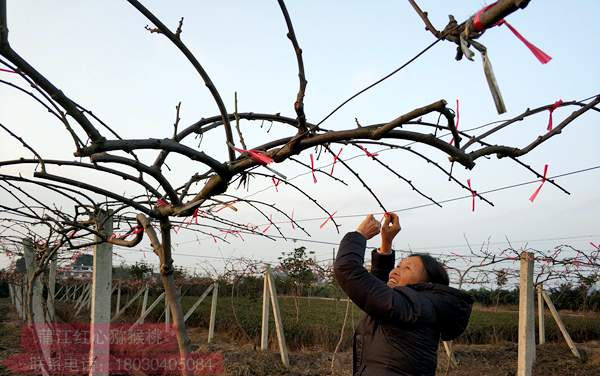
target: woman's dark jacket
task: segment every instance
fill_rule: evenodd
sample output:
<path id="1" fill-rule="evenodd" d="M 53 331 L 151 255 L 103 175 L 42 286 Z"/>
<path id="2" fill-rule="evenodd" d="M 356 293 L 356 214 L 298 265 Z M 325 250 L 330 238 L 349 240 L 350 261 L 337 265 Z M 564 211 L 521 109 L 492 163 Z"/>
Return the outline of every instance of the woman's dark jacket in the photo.
<path id="1" fill-rule="evenodd" d="M 353 341 L 353 375 L 383 376 L 400 375 L 436 375 L 438 340 L 453 340 L 465 330 L 470 316 L 473 299 L 464 292 L 444 285 L 427 283 L 391 288 L 387 286 L 388 276 L 395 265 L 395 252 L 385 256 L 373 250 L 370 274 L 363 266 L 366 240 L 359 232 L 352 232 L 345 235 L 340 245 L 334 265 L 335 277 L 342 288 L 354 303 L 367 313 L 356 329 Z"/>

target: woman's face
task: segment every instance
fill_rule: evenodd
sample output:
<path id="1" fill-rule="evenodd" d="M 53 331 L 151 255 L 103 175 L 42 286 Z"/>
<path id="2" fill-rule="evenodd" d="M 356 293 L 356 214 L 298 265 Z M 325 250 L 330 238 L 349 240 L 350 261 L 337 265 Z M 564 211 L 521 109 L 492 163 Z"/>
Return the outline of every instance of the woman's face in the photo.
<path id="1" fill-rule="evenodd" d="M 420 257 L 416 256 L 413 256 L 402 259 L 400 263 L 390 272 L 387 284 L 389 287 L 404 286 L 418 283 L 427 282 L 427 274 L 422 261 Z"/>

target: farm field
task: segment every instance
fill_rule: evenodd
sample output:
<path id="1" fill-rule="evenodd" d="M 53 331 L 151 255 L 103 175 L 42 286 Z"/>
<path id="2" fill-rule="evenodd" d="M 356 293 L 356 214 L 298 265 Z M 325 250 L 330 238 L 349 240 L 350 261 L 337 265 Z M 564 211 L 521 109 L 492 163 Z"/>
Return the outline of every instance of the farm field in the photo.
<path id="1" fill-rule="evenodd" d="M 228 328 L 231 309 L 227 298 L 221 298 L 218 312 L 217 331 L 214 343 L 206 344 L 207 333 L 205 316 L 208 311 L 203 304 L 188 331 L 195 351 L 204 352 L 219 352 L 224 355 L 225 375 L 253 376 L 282 375 L 331 375 L 332 344 L 335 338 L 333 329 L 341 325 L 345 303 L 340 301 L 336 310 L 335 301 L 310 299 L 310 308 L 302 311 L 308 312 L 301 321 L 308 326 L 312 325 L 315 333 L 317 327 L 328 328 L 326 319 L 309 324 L 319 313 L 328 315 L 332 337 L 328 343 L 307 345 L 290 341 L 295 338 L 311 338 L 291 335 L 293 329 L 300 331 L 299 325 L 293 325 L 290 320 L 295 313 L 292 298 L 281 298 L 282 311 L 288 319 L 286 325 L 286 335 L 291 348 L 290 355 L 290 369 L 282 367 L 273 333 L 271 333 L 270 351 L 265 353 L 258 350 L 258 337 L 244 340 L 240 335 L 232 336 L 237 330 Z M 499 340 L 495 343 L 481 344 L 456 344 L 454 349 L 460 365 L 446 373 L 447 357 L 440 348 L 437 375 L 476 376 L 486 375 L 495 376 L 514 375 L 517 361 L 517 343 Z M 600 375 L 600 341 L 578 342 L 578 347 L 587 359 L 583 363 L 574 358 L 564 342 L 551 342 L 537 347 L 538 362 L 534 368 L 534 375 L 570 375 L 585 376 Z M 19 351 L 19 329 L 14 312 L 9 309 L 9 299 L 0 299 L 0 360 Z M 469 338 L 481 340 L 483 336 L 473 334 L 489 330 L 492 320 L 496 320 L 496 327 L 513 328 L 507 323 L 517 316 L 512 312 L 488 312 L 476 309 L 468 330 L 459 342 L 466 342 Z M 335 375 L 351 376 L 352 351 L 348 349 L 351 333 L 347 330 L 341 351 L 335 355 Z M 576 323 L 587 323 L 586 328 L 598 327 L 598 317 L 591 315 L 584 320 L 575 316 L 564 316 L 568 327 L 574 334 Z M 247 316 L 254 308 L 254 302 L 248 302 L 244 307 L 248 309 Z M 243 320 L 245 328 L 252 335 L 250 320 Z M 6 369 L 0 366 L 0 375 L 12 375 Z M 257 314 L 252 317 L 259 321 L 261 317 Z M 188 304 L 191 299 L 183 299 Z M 305 309 L 309 304 L 302 304 Z M 549 326 L 548 333 L 553 333 Z"/>
<path id="2" fill-rule="evenodd" d="M 346 309 L 346 301 L 299 298 L 300 318 L 296 323 L 296 311 L 293 297 L 281 297 L 280 302 L 284 323 L 286 340 L 290 349 L 290 369 L 283 368 L 278 353 L 273 321 L 270 326 L 270 352 L 259 352 L 260 318 L 261 299 L 220 297 L 218 303 L 215 342 L 206 344 L 210 299 L 205 300 L 190 319 L 188 332 L 196 352 L 222 352 L 225 362 L 225 375 L 330 375 L 332 354 L 339 337 Z M 460 364 L 458 368 L 447 369 L 448 364 L 446 355 L 440 347 L 437 375 L 514 375 L 517 359 L 517 312 L 510 311 L 511 307 L 500 307 L 496 313 L 493 309 L 476 307 L 467 330 L 454 346 L 455 353 Z M 563 313 L 563 317 L 566 325 L 586 360 L 582 362 L 572 356 L 550 317 L 546 318 L 547 343 L 538 347 L 534 375 L 600 375 L 600 318 L 597 314 Z M 19 329 L 14 313 L 9 307 L 9 299 L 1 299 L 0 304 L 0 359 L 18 351 L 19 343 Z M 350 313 L 339 352 L 335 356 L 335 375 L 351 375 L 351 355 L 352 314 Z M 162 320 L 163 309 L 160 305 L 146 322 Z M 135 317 L 139 307 L 134 303 L 127 312 L 124 320 L 129 321 Z M 70 321 L 67 304 L 59 307 L 60 318 Z M 197 297 L 183 297 L 184 311 L 193 304 Z M 363 314 L 354 306 L 354 324 L 358 322 Z M 8 371 L 0 366 L 0 375 L 10 375 Z"/>
<path id="3" fill-rule="evenodd" d="M 299 315 L 296 321 L 296 309 L 293 297 L 280 297 L 280 303 L 287 344 L 292 349 L 301 349 L 316 347 L 333 351 L 339 338 L 346 310 L 346 300 L 340 301 L 317 298 L 299 298 Z M 496 311 L 492 308 L 475 307 L 467 330 L 456 341 L 462 344 L 485 344 L 507 342 L 517 342 L 518 322 L 517 307 L 501 307 Z M 260 334 L 262 298 L 253 298 L 220 296 L 217 305 L 216 331 L 226 332 L 229 337 L 250 342 L 258 341 Z M 569 332 L 574 341 L 581 342 L 600 340 L 600 315 L 593 313 L 563 313 L 562 317 Z M 187 322 L 190 327 L 209 328 L 210 299 L 206 299 L 197 309 Z M 353 305 L 353 309 L 349 311 L 345 333 L 341 346 L 342 350 L 350 348 L 353 325 L 357 324 L 363 315 L 359 308 Z M 562 337 L 548 310 L 546 310 L 545 320 L 546 324 L 546 340 L 550 342 L 562 341 Z M 164 319 L 164 307 L 160 304 L 149 316 L 148 323 Z M 197 298 L 183 296 L 182 301 L 184 311 L 188 310 L 194 303 Z M 139 305 L 133 305 L 127 312 L 125 321 L 132 319 L 140 310 Z M 274 323 L 271 315 L 271 338 L 275 338 Z"/>

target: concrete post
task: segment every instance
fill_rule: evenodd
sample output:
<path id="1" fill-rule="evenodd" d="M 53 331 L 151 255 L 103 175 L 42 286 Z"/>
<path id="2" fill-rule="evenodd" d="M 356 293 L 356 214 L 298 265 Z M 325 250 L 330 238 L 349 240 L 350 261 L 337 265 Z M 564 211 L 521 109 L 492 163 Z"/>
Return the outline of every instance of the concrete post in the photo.
<path id="1" fill-rule="evenodd" d="M 531 376 L 533 366 L 535 347 L 535 337 L 531 332 L 535 330 L 534 313 L 534 295 L 533 280 L 534 258 L 533 253 L 527 252 L 522 252 L 520 259 L 520 274 L 519 297 L 519 318 L 518 341 L 518 365 L 517 376 Z"/>
<path id="2" fill-rule="evenodd" d="M 269 338 L 268 339 L 269 331 L 268 327 L 269 325 L 269 311 L 270 313 L 269 302 L 270 297 L 269 295 L 268 274 L 265 270 L 264 279 L 263 294 L 262 315 L 261 338 L 261 350 L 267 350 L 268 346 L 268 342 Z"/>
<path id="3" fill-rule="evenodd" d="M 218 293 L 218 282 L 215 282 L 212 294 L 211 308 L 209 326 L 208 339 L 208 343 L 210 343 L 214 337 L 214 333 L 216 317 L 216 312 Z"/>
<path id="4" fill-rule="evenodd" d="M 146 283 L 143 298 L 141 312 L 140 317 L 144 316 L 144 314 L 147 308 L 148 297 L 149 291 L 149 287 L 148 283 Z"/>
<path id="5" fill-rule="evenodd" d="M 112 281 L 112 244 L 108 243 L 101 243 L 94 246 L 93 259 L 92 292 L 90 330 L 89 376 L 109 376 L 110 334 L 111 303 Z M 113 224 L 112 211 L 107 211 L 101 210 L 96 213 L 96 227 L 98 232 L 107 237 L 113 233 Z M 96 241 L 101 241 L 101 238 L 96 237 Z"/>
<path id="6" fill-rule="evenodd" d="M 285 339 L 283 326 L 282 319 L 280 311 L 278 299 L 274 282 L 271 275 L 270 268 L 268 266 L 267 271 L 268 284 L 270 292 L 271 301 L 275 323 L 276 330 L 280 353 L 281 358 L 282 362 L 285 367 L 289 367 L 289 360 L 287 347 Z"/>
<path id="7" fill-rule="evenodd" d="M 117 289 L 117 296 L 115 312 L 116 313 L 120 311 L 120 307 L 121 293 L 121 284 L 119 281 Z"/>

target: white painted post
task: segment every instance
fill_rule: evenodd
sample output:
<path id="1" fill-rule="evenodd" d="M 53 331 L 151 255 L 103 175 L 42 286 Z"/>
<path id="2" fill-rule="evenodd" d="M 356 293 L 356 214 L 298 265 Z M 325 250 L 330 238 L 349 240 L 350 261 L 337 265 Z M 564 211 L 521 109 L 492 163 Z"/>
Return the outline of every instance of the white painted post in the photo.
<path id="1" fill-rule="evenodd" d="M 147 316 L 156 306 L 164 297 L 165 293 L 163 291 L 148 308 L 138 319 L 132 326 L 131 328 L 132 328 L 141 323 L 143 323 L 144 320 Z"/>
<path id="2" fill-rule="evenodd" d="M 534 329 L 535 323 L 531 321 L 534 317 L 534 298 L 533 279 L 534 257 L 533 253 L 523 251 L 520 257 L 520 274 L 519 297 L 519 318 L 518 341 L 518 365 L 517 376 L 531 376 L 533 366 L 535 347 L 535 339 L 531 333 Z"/>
<path id="3" fill-rule="evenodd" d="M 170 325 L 170 321 L 171 317 L 170 312 L 170 307 L 168 303 L 165 298 L 165 313 L 164 311 L 165 319 L 165 328 L 168 328 Z"/>
<path id="4" fill-rule="evenodd" d="M 76 301 L 74 308 L 76 309 L 83 303 L 87 293 L 91 290 L 91 284 L 88 283 L 88 284 L 83 287 L 79 296 L 77 300 Z"/>
<path id="5" fill-rule="evenodd" d="M 542 291 L 542 295 L 556 323 L 559 328 L 573 355 L 579 359 L 581 359 L 581 356 L 578 350 L 568 332 L 553 303 L 550 298 L 545 291 Z"/>
<path id="6" fill-rule="evenodd" d="M 142 288 L 117 312 L 115 314 L 110 321 L 114 321 L 122 315 L 125 311 L 130 306 L 143 294 L 146 289 Z"/>
<path id="7" fill-rule="evenodd" d="M 208 343 L 212 343 L 211 342 L 214 337 L 214 333 L 216 318 L 216 312 L 218 293 L 218 282 L 215 282 L 214 285 L 212 293 L 211 309 L 209 326 L 208 339 Z"/>
<path id="8" fill-rule="evenodd" d="M 49 263 L 48 276 L 48 283 L 47 306 L 48 317 L 51 323 L 55 321 L 55 305 L 56 279 L 57 260 L 57 256 L 55 255 Z"/>
<path id="9" fill-rule="evenodd" d="M 184 323 L 193 313 L 214 287 L 214 284 L 211 284 L 203 293 L 199 298 L 188 311 L 185 315 L 184 318 Z"/>
<path id="10" fill-rule="evenodd" d="M 62 296 L 60 296 L 59 300 L 61 301 L 65 301 L 67 298 L 69 293 L 70 285 L 65 285 L 65 287 Z"/>
<path id="11" fill-rule="evenodd" d="M 83 307 L 87 307 L 89 302 L 91 302 L 92 290 L 91 284 L 88 284 L 87 288 L 85 288 L 78 302 L 75 307 L 76 311 L 74 316 L 77 316 Z"/>
<path id="12" fill-rule="evenodd" d="M 269 302 L 270 297 L 269 294 L 269 289 L 268 274 L 265 270 L 264 278 L 263 295 L 262 316 L 261 339 L 261 350 L 267 350 L 268 346 L 268 342 L 269 328 L 268 330 L 269 322 L 269 311 L 270 313 Z"/>
<path id="13" fill-rule="evenodd" d="M 58 291 L 55 292 L 55 297 L 54 295 L 55 301 L 61 300 L 60 299 L 61 293 L 64 293 L 64 290 L 65 286 L 63 285 L 61 285 Z"/>
<path id="14" fill-rule="evenodd" d="M 275 322 L 276 329 L 278 342 L 280 350 L 281 360 L 285 367 L 289 367 L 289 361 L 287 348 L 285 340 L 283 325 L 275 285 L 270 271 L 270 267 L 267 267 L 268 284 L 271 300 Z"/>
<path id="15" fill-rule="evenodd" d="M 147 307 L 148 297 L 149 291 L 149 287 L 147 282 L 145 285 L 145 289 L 143 297 L 141 312 L 140 316 L 142 316 L 144 313 Z"/>
<path id="16" fill-rule="evenodd" d="M 537 287 L 537 294 L 538 316 L 538 337 L 540 345 L 545 343 L 545 328 L 544 305 L 544 301 L 542 296 L 543 288 L 543 284 L 539 284 Z"/>
<path id="17" fill-rule="evenodd" d="M 110 336 L 111 306 L 112 278 L 112 244 L 106 242 L 95 245 L 93 253 L 92 300 L 91 305 L 90 335 L 89 370 L 89 376 L 109 376 Z M 100 209 L 96 214 L 96 223 L 97 231 L 108 238 L 113 232 L 113 223 L 112 210 L 105 211 Z M 96 237 L 96 241 L 101 241 L 101 238 Z"/>
<path id="18" fill-rule="evenodd" d="M 121 292 L 121 284 L 119 281 L 117 289 L 117 297 L 116 304 L 115 313 L 119 312 L 120 308 Z"/>

